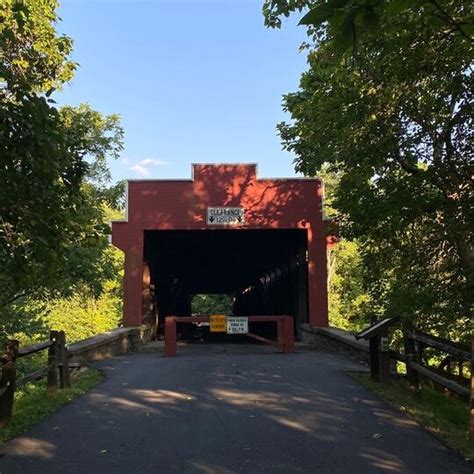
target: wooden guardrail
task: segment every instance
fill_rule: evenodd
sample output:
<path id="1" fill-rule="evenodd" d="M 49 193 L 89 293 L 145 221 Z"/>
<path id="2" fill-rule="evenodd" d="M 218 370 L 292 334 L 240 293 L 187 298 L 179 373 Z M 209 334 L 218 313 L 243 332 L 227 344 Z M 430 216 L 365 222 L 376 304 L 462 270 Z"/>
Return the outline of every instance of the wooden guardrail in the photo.
<path id="1" fill-rule="evenodd" d="M 407 377 L 411 386 L 414 390 L 418 390 L 420 385 L 420 375 L 452 392 L 468 400 L 471 392 L 470 388 L 472 375 L 472 369 L 465 367 L 468 364 L 472 365 L 472 354 L 467 346 L 434 336 L 412 330 L 404 331 Z M 424 357 L 424 353 L 427 348 L 433 348 L 442 353 L 448 354 L 436 368 L 429 365 L 428 360 Z M 469 378 L 463 374 L 469 372 L 470 370 L 471 374 Z M 455 366 L 457 374 L 452 371 Z"/>
<path id="2" fill-rule="evenodd" d="M 403 327 L 404 353 L 398 353 L 388 347 L 388 329 L 399 322 L 398 318 L 388 318 L 374 324 L 357 335 L 356 338 L 368 339 L 370 347 L 370 362 L 372 378 L 379 382 L 390 383 L 390 358 L 406 364 L 407 379 L 412 390 L 416 391 L 420 390 L 420 378 L 424 378 L 445 389 L 465 399 L 470 401 L 470 435 L 474 438 L 474 366 L 473 355 L 474 349 L 466 345 L 421 332 L 407 326 Z M 438 366 L 433 367 L 426 356 L 427 348 L 445 354 Z"/>
<path id="3" fill-rule="evenodd" d="M 30 382 L 47 377 L 47 394 L 51 396 L 55 396 L 58 386 L 58 374 L 60 388 L 68 388 L 71 386 L 69 374 L 68 357 L 66 345 L 66 339 L 64 331 L 51 331 L 49 341 L 47 341 L 20 348 L 18 340 L 8 340 L 5 345 L 5 351 L 1 359 L 2 365 L 1 369 L 0 392 L 0 428 L 5 427 L 11 419 L 13 408 L 15 390 Z M 44 350 L 48 350 L 47 365 L 18 379 L 17 378 L 17 360 L 39 352 Z"/>

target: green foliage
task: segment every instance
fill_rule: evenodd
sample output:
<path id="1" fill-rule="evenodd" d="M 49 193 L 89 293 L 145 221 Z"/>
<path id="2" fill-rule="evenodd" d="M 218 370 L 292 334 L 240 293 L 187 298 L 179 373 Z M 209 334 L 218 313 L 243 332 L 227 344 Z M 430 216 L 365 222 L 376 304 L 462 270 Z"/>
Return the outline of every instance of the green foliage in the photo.
<path id="1" fill-rule="evenodd" d="M 412 318 L 420 327 L 451 338 L 469 338 L 474 284 L 474 264 L 472 178 L 472 69 L 473 43 L 467 33 L 472 17 L 472 3 L 467 1 L 371 2 L 375 16 L 362 17 L 353 9 L 364 8 L 365 3 L 343 0 L 326 4 L 334 9 L 332 13 L 320 2 L 307 2 L 313 8 L 303 22 L 311 25 L 309 33 L 315 42 L 308 56 L 310 69 L 302 76 L 299 91 L 285 96 L 284 105 L 294 121 L 278 125 L 284 147 L 295 154 L 296 169 L 307 175 L 319 174 L 322 169 L 336 177 L 333 203 L 342 237 L 358 243 L 360 256 L 354 262 L 363 275 L 363 287 L 370 296 L 370 305 L 365 305 L 365 317 L 395 315 Z M 297 10 L 293 1 L 267 1 L 267 19 Z M 348 51 L 342 25 L 349 20 L 353 23 L 351 45 Z M 361 27 L 372 21 L 378 32 Z"/>
<path id="2" fill-rule="evenodd" d="M 56 396 L 51 397 L 46 394 L 46 382 L 44 379 L 39 382 L 29 384 L 16 391 L 12 419 L 9 425 L 0 431 L 0 441 L 3 442 L 14 437 L 27 430 L 33 425 L 49 414 L 57 410 L 59 407 L 68 403 L 87 392 L 88 390 L 101 381 L 102 377 L 100 371 L 93 369 L 88 369 L 87 371 L 72 380 L 72 387 L 69 389 L 58 390 Z"/>
<path id="3" fill-rule="evenodd" d="M 106 162 L 107 158 L 117 158 L 122 148 L 123 134 L 118 115 L 104 116 L 87 105 L 57 109 L 52 98 L 53 91 L 72 78 L 76 64 L 68 58 L 72 50 L 72 40 L 55 32 L 58 2 L 54 0 L 5 0 L 0 5 L 0 188 L 0 327 L 3 337 L 18 338 L 22 345 L 45 339 L 50 329 L 65 329 L 69 342 L 87 337 L 117 326 L 121 316 L 121 292 L 120 273 L 123 262 L 121 253 L 108 245 L 109 220 L 120 215 L 119 206 L 123 199 L 123 187 L 121 183 L 109 189 L 106 184 L 110 177 Z"/>
<path id="4" fill-rule="evenodd" d="M 364 280 L 364 267 L 359 243 L 355 241 L 341 240 L 328 251 L 328 275 L 329 325 L 352 331 L 359 331 L 369 323 L 373 300 L 365 287 Z M 336 219 L 338 215 L 337 211 L 334 207 L 334 201 L 340 179 L 338 175 L 329 171 L 327 166 L 322 166 L 318 176 L 323 179 L 325 199 L 324 211 L 327 218 Z"/>
<path id="5" fill-rule="evenodd" d="M 52 0 L 19 2 L 8 0 L 0 4 L 0 77 L 4 87 L 0 88 L 0 237 L 0 311 L 7 314 L 16 300 L 32 295 L 37 298 L 49 292 L 71 292 L 74 285 L 89 285 L 96 294 L 100 291 L 101 270 L 105 267 L 99 263 L 107 244 L 108 226 L 103 223 L 103 212 L 100 204 L 108 174 L 105 163 L 107 157 L 117 157 L 122 148 L 123 133 L 117 116 L 103 116 L 86 105 L 56 109 L 50 96 L 54 89 L 72 77 L 75 66 L 68 58 L 72 45 L 72 40 L 55 32 L 57 2 Z"/>
<path id="6" fill-rule="evenodd" d="M 223 314 L 227 315 L 232 314 L 232 299 L 229 295 L 223 294 L 196 294 L 192 300 L 192 314 L 200 315 Z"/>
<path id="7" fill-rule="evenodd" d="M 2 338 L 17 338 L 22 345 L 46 339 L 50 329 L 65 330 L 69 343 L 118 326 L 121 315 L 121 278 L 123 255 L 108 244 L 109 220 L 120 217 L 124 193 L 123 182 L 108 189 L 107 184 L 110 177 L 106 162 L 108 158 L 117 158 L 122 150 L 123 134 L 118 115 L 104 116 L 85 104 L 75 107 L 56 108 L 52 96 L 54 91 L 72 78 L 76 64 L 69 59 L 73 43 L 70 37 L 56 34 L 55 26 L 58 21 L 56 0 L 4 0 L 0 5 L 0 158 L 0 325 Z M 31 369 L 38 361 L 28 358 Z"/>
<path id="8" fill-rule="evenodd" d="M 55 24 L 59 19 L 56 11 L 60 3 L 56 0 L 2 0 L 0 7 L 0 82 L 5 82 L 8 93 L 13 95 L 20 99 L 26 94 L 37 92 L 49 92 L 53 88 L 60 86 L 72 78 L 76 64 L 68 58 L 72 50 L 72 39 L 64 35 L 58 36 L 54 28 Z"/>
<path id="9" fill-rule="evenodd" d="M 59 112 L 49 107 L 45 100 L 37 98 L 33 102 L 40 102 L 48 115 L 43 120 L 38 116 L 32 119 L 24 115 L 32 101 L 22 105 L 3 103 L 0 112 L 0 143 L 5 151 L 0 158 L 1 173 L 0 178 L 0 286 L 2 290 L 0 306 L 6 306 L 22 295 L 37 294 L 44 290 L 62 290 L 70 288 L 73 282 L 92 283 L 99 280 L 96 274 L 98 268 L 96 264 L 107 244 L 108 226 L 104 225 L 103 212 L 100 206 L 101 190 L 91 184 L 91 179 L 100 173 L 105 174 L 105 157 L 109 151 L 115 155 L 121 147 L 121 134 L 116 117 L 102 117 L 87 106 L 81 106 L 77 109 L 66 108 Z M 17 110 L 18 114 L 10 114 L 12 108 Z"/>
<path id="10" fill-rule="evenodd" d="M 307 10 L 300 21 L 300 25 L 309 26 L 309 35 L 314 35 L 314 39 L 323 41 L 330 40 L 339 56 L 350 49 L 352 53 L 356 52 L 359 40 L 378 36 L 381 32 L 402 33 L 406 30 L 407 22 L 414 20 L 433 30 L 440 30 L 447 36 L 451 35 L 460 36 L 464 39 L 472 42 L 474 38 L 474 18 L 472 6 L 467 2 L 452 0 L 437 1 L 433 0 L 264 0 L 263 11 L 266 26 L 277 28 L 281 27 L 281 16 L 287 17 L 292 13 Z"/>
<path id="11" fill-rule="evenodd" d="M 70 150 L 74 150 L 77 155 L 84 160 L 87 171 L 86 177 L 88 181 L 92 181 L 97 185 L 105 185 L 110 179 L 110 174 L 106 164 L 107 158 L 117 159 L 120 155 L 124 133 L 120 123 L 120 116 L 116 114 L 105 116 L 94 110 L 87 104 L 82 104 L 77 107 L 64 106 L 60 110 L 60 114 L 66 141 Z"/>
<path id="12" fill-rule="evenodd" d="M 75 342 L 118 327 L 122 318 L 122 284 L 124 260 L 123 253 L 111 244 L 106 246 L 98 263 L 100 270 L 96 272 L 99 276 L 100 292 L 94 293 L 89 286 L 76 287 L 73 295 L 67 297 L 51 299 L 47 301 L 41 316 L 43 326 L 49 329 L 62 330 L 66 332 L 68 342 Z M 123 218 L 123 211 L 103 205 L 103 215 L 107 222 Z"/>
<path id="13" fill-rule="evenodd" d="M 122 315 L 122 289 L 123 267 L 123 252 L 105 242 L 101 242 L 100 247 L 96 245 L 88 256 L 84 251 L 81 258 L 90 258 L 96 267 L 95 271 L 98 281 L 91 281 L 86 285 L 76 284 L 67 291 L 42 293 L 41 297 L 33 296 L 18 299 L 4 310 L 3 317 L 0 321 L 0 328 L 3 338 L 19 339 L 21 345 L 26 345 L 47 339 L 50 329 L 66 331 L 67 342 L 74 342 L 92 336 L 119 326 Z M 123 211 L 103 205 L 101 215 L 107 221 L 123 218 Z"/>
<path id="14" fill-rule="evenodd" d="M 281 28 L 281 16 L 288 17 L 292 12 L 296 11 L 300 12 L 312 3 L 311 0 L 265 0 L 263 6 L 262 10 L 265 20 L 265 26 L 276 28 Z"/>
<path id="15" fill-rule="evenodd" d="M 356 242 L 342 241 L 329 251 L 329 322 L 331 326 L 337 327 L 351 331 L 359 331 L 370 323 L 369 317 L 372 300 L 369 294 L 365 291 L 364 284 L 363 264 L 358 244 Z"/>
<path id="16" fill-rule="evenodd" d="M 45 302 L 40 300 L 35 300 L 26 298 L 22 298 L 9 305 L 3 312 L 0 321 L 0 340 L 13 339 L 19 340 L 20 346 L 42 341 L 46 339 L 47 333 L 41 315 L 43 315 L 46 307 Z"/>
<path id="17" fill-rule="evenodd" d="M 387 402 L 412 418 L 457 451 L 461 452 L 466 458 L 474 459 L 474 445 L 469 438 L 468 430 L 469 422 L 469 409 L 467 404 L 453 397 L 448 397 L 443 393 L 438 392 L 427 386 L 423 386 L 420 392 L 415 397 L 409 388 L 405 380 L 395 380 L 389 385 L 384 385 L 373 381 L 368 374 L 352 373 L 353 377 L 362 385 L 372 390 Z"/>
<path id="18" fill-rule="evenodd" d="M 47 327 L 65 331 L 67 335 L 67 342 L 76 342 L 118 327 L 122 317 L 122 299 L 116 288 L 117 283 L 113 281 L 109 281 L 105 286 L 104 290 L 98 298 L 79 293 L 67 298 L 61 298 L 53 300 L 47 304 L 46 311 L 46 315 L 43 321 Z"/>

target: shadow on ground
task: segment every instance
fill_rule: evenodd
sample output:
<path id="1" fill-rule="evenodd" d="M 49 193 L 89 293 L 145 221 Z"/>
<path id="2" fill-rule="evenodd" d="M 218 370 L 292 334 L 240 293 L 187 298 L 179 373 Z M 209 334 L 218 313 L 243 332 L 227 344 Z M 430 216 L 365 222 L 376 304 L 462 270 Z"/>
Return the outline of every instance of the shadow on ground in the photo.
<path id="1" fill-rule="evenodd" d="M 205 346 L 180 348 L 180 356 L 166 360 L 159 354 L 137 354 L 99 363 L 106 380 L 85 396 L 62 409 L 4 447 L 5 456 L 0 461 L 0 473 L 151 473 L 192 473 L 213 474 L 258 473 L 472 473 L 472 467 L 412 421 L 389 407 L 359 385 L 347 374 L 347 370 L 365 370 L 360 366 L 335 355 L 310 351 L 287 355 L 275 353 L 272 347 L 240 346 Z"/>

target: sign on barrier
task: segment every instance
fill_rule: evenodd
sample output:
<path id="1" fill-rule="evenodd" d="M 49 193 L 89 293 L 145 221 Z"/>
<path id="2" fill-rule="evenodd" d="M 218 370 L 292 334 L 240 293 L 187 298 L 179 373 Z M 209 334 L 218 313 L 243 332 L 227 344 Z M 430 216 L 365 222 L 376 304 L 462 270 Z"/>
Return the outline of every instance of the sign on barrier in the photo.
<path id="1" fill-rule="evenodd" d="M 246 334 L 249 332 L 248 327 L 248 317 L 227 317 L 227 334 Z"/>
<path id="2" fill-rule="evenodd" d="M 263 342 L 269 343 L 278 347 L 285 353 L 290 353 L 294 352 L 294 326 L 293 317 L 284 315 L 265 315 L 259 316 L 255 315 L 246 317 L 230 317 L 226 318 L 226 329 L 229 334 L 247 334 L 248 336 Z M 171 357 L 176 356 L 178 339 L 177 334 L 177 323 L 210 323 L 210 316 L 204 316 L 184 317 L 168 316 L 165 320 L 165 357 Z M 265 323 L 272 322 L 276 323 L 277 329 L 277 340 L 271 340 L 248 332 L 248 321 L 255 323 Z"/>
<path id="3" fill-rule="evenodd" d="M 226 332 L 227 326 L 226 319 L 227 319 L 225 315 L 211 315 L 210 318 L 210 332 Z"/>

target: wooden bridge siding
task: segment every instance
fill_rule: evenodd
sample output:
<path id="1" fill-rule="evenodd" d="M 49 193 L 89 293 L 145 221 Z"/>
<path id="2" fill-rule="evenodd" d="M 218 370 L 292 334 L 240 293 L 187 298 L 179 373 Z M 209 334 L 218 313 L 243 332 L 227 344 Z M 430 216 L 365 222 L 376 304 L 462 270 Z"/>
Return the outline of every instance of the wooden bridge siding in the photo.
<path id="1" fill-rule="evenodd" d="M 174 230 L 209 229 L 205 221 L 207 206 L 233 206 L 246 208 L 246 224 L 231 230 L 250 229 L 305 229 L 307 233 L 308 249 L 308 322 L 314 326 L 326 327 L 328 323 L 326 252 L 326 239 L 322 214 L 322 184 L 320 180 L 301 180 L 295 179 L 257 180 L 255 165 L 194 165 L 194 180 L 140 181 L 130 181 L 128 193 L 128 221 L 113 222 L 112 242 L 125 252 L 124 311 L 124 325 L 137 326 L 143 322 L 143 242 L 145 230 Z"/>

